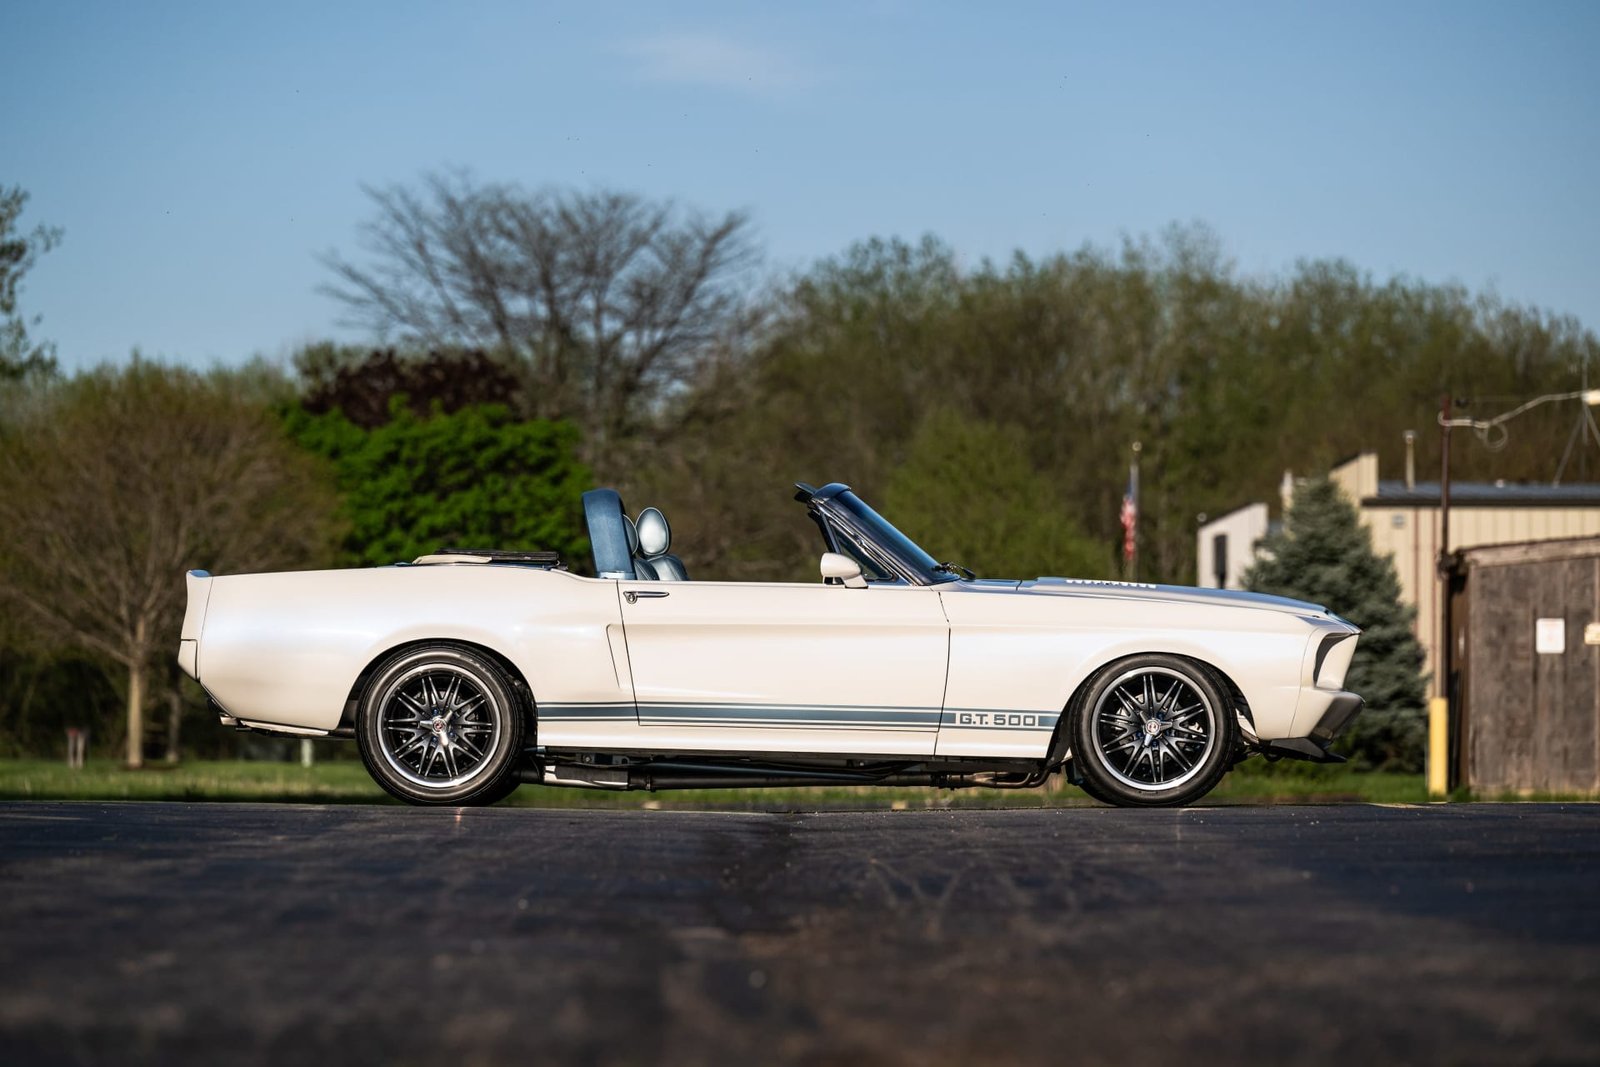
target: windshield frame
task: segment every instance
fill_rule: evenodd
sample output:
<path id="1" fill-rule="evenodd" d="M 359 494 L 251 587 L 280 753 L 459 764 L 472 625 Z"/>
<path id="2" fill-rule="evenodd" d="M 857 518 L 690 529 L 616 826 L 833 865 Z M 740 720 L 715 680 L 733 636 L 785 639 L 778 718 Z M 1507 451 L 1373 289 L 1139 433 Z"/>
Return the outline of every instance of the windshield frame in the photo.
<path id="1" fill-rule="evenodd" d="M 814 492 L 808 502 L 810 508 L 835 530 L 873 550 L 871 554 L 882 559 L 901 581 L 916 585 L 935 585 L 959 580 L 959 576 L 942 569 L 933 556 L 897 528 L 844 484 L 832 483 Z"/>

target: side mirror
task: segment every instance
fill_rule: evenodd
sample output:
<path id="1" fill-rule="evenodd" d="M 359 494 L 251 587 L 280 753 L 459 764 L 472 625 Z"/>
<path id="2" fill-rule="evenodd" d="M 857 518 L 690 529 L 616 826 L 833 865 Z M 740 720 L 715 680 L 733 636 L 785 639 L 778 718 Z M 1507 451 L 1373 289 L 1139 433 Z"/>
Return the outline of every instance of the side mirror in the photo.
<path id="1" fill-rule="evenodd" d="M 831 582 L 835 580 L 850 588 L 865 588 L 868 584 L 862 573 L 860 565 L 851 557 L 839 553 L 827 552 L 822 555 L 820 563 L 821 574 L 824 579 Z"/>

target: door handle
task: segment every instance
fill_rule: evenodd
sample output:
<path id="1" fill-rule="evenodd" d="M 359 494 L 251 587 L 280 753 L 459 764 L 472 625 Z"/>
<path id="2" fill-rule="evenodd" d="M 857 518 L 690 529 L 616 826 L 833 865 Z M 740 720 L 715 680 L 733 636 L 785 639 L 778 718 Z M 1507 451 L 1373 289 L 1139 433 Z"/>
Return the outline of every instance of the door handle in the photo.
<path id="1" fill-rule="evenodd" d="M 644 591 L 628 590 L 624 592 L 624 597 L 627 603 L 632 604 L 636 603 L 640 599 L 651 599 L 664 598 L 670 595 L 667 591 L 648 590 Z"/>

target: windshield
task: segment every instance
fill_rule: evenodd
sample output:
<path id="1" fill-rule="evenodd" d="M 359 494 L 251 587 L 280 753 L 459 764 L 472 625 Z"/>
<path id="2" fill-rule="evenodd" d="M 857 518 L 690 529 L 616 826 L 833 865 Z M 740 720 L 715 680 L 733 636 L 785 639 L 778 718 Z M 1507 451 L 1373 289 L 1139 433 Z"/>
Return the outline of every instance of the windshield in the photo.
<path id="1" fill-rule="evenodd" d="M 937 561 L 852 492 L 847 490 L 838 494 L 834 500 L 871 534 L 876 541 L 889 549 L 907 565 L 918 571 L 930 583 L 952 580 L 955 576 L 940 569 Z"/>

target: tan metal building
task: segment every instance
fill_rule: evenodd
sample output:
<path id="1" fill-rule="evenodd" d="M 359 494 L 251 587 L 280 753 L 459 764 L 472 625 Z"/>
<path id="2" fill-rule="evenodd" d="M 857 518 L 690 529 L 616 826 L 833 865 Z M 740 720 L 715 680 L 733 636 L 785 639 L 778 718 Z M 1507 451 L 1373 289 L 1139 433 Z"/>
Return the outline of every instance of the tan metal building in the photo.
<path id="1" fill-rule="evenodd" d="M 1417 607 L 1416 634 L 1425 651 L 1432 694 L 1443 695 L 1437 669 L 1441 619 L 1435 563 L 1440 545 L 1440 493 L 1438 481 L 1381 480 L 1377 453 L 1365 452 L 1333 468 L 1329 475 L 1355 504 L 1379 554 L 1393 556 L 1404 601 Z M 1562 485 L 1451 482 L 1450 537 L 1452 550 L 1513 542 L 1530 542 L 1600 535 L 1600 485 L 1589 483 Z M 1226 566 L 1218 566 L 1245 545 L 1265 534 L 1265 505 L 1253 505 L 1233 511 L 1201 526 L 1196 540 L 1199 584 L 1237 588 L 1244 569 L 1235 558 Z M 1292 482 L 1286 475 L 1284 493 Z"/>
<path id="2" fill-rule="evenodd" d="M 1202 527 L 1197 547 L 1197 563 L 1198 585 L 1208 588 L 1243 589 L 1243 576 L 1256 559 L 1256 544 L 1269 533 L 1269 510 L 1267 504 L 1258 502 L 1247 505 L 1209 521 Z"/>
<path id="3" fill-rule="evenodd" d="M 1435 563 L 1440 545 L 1440 490 L 1438 481 L 1407 484 L 1402 480 L 1380 480 L 1377 453 L 1365 452 L 1331 470 L 1330 476 L 1358 506 L 1363 524 L 1370 530 L 1376 552 L 1394 557 L 1404 600 L 1417 607 L 1416 632 L 1427 656 L 1424 669 L 1432 676 L 1432 694 L 1443 695 L 1437 669 L 1441 617 Z M 1452 550 L 1499 544 L 1584 537 L 1600 534 L 1600 485 L 1585 483 L 1563 485 L 1451 482 L 1450 541 Z"/>

